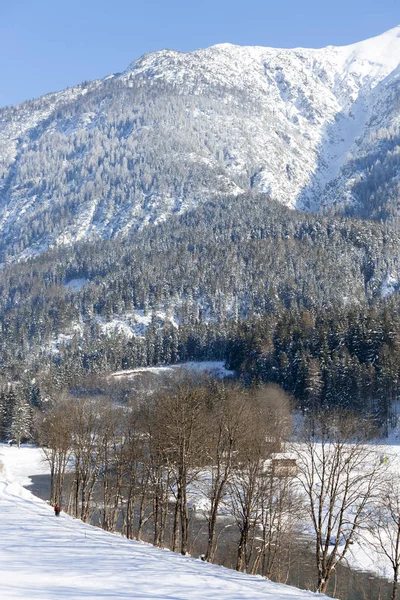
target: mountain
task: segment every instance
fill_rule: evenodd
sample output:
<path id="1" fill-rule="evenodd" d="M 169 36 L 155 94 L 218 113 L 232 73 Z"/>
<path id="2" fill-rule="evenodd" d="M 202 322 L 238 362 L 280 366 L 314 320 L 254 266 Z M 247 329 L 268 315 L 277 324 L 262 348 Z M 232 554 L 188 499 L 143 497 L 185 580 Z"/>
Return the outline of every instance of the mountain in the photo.
<path id="1" fill-rule="evenodd" d="M 187 54 L 163 50 L 134 61 L 124 72 L 0 111 L 0 284 L 0 393 L 0 403 L 8 403 L 8 394 L 25 390 L 33 405 L 38 405 L 39 390 L 72 388 L 88 375 L 194 360 L 222 360 L 247 379 L 278 382 L 304 407 L 312 374 L 318 373 L 319 389 L 323 402 L 373 406 L 378 397 L 381 422 L 387 418 L 386 389 L 397 394 L 400 330 L 399 123 L 400 26 L 376 38 L 343 48 L 297 49 L 243 48 L 225 44 Z M 18 382 L 16 392 L 7 388 L 10 381 Z"/>
<path id="2" fill-rule="evenodd" d="M 223 44 L 185 54 L 167 49 L 150 54 L 132 63 L 124 72 L 0 110 L 0 251 L 3 258 L 15 256 L 22 258 L 39 253 L 49 247 L 86 239 L 112 238 L 167 219 L 209 199 L 234 198 L 243 193 L 255 192 L 265 204 L 272 200 L 302 211 L 327 211 L 383 220 L 396 220 L 398 214 L 400 159 L 400 26 L 372 39 L 345 47 L 328 47 L 321 49 L 279 49 Z"/>

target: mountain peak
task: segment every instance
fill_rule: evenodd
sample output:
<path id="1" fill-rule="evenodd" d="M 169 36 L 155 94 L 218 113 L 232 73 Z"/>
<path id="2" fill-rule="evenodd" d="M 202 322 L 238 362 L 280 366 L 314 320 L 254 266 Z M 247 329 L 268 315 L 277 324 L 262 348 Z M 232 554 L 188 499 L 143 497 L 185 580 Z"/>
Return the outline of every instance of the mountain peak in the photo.
<path id="1" fill-rule="evenodd" d="M 317 211 L 323 205 L 340 201 L 354 203 L 366 174 L 359 165 L 369 164 L 362 153 L 368 153 L 374 140 L 390 135 L 385 131 L 400 124 L 396 75 L 400 60 L 400 26 L 373 38 L 348 46 L 313 49 L 280 49 L 224 43 L 187 53 L 166 49 L 145 55 L 132 63 L 122 74 L 42 98 L 10 110 L 3 109 L 0 130 L 0 249 L 21 255 L 42 250 L 52 244 L 59 244 L 93 236 L 109 237 L 126 234 L 130 229 L 162 221 L 211 197 L 230 196 L 254 190 L 293 208 Z"/>
<path id="2" fill-rule="evenodd" d="M 350 68 L 363 80 L 373 81 L 373 86 L 399 66 L 400 62 L 400 25 L 377 36 L 345 46 L 329 46 L 317 49 L 311 48 L 276 48 L 265 46 L 242 46 L 226 42 L 216 44 L 212 46 L 188 52 L 182 52 L 166 49 L 147 54 L 132 62 L 123 74 L 146 72 L 150 75 L 165 78 L 171 81 L 175 76 L 180 82 L 182 78 L 182 69 L 199 69 L 204 73 L 208 73 L 212 76 L 225 79 L 228 75 L 226 69 L 231 71 L 230 75 L 237 73 L 241 70 L 247 70 L 262 67 L 266 60 L 283 60 L 285 56 L 290 61 L 292 56 L 301 54 L 308 57 L 311 61 L 317 58 L 324 68 L 332 71 L 332 67 L 345 72 Z"/>
<path id="3" fill-rule="evenodd" d="M 372 63 L 379 64 L 386 66 L 389 73 L 400 64 L 400 26 L 397 26 L 379 35 L 342 48 L 352 51 L 353 55 L 361 60 L 368 60 Z"/>

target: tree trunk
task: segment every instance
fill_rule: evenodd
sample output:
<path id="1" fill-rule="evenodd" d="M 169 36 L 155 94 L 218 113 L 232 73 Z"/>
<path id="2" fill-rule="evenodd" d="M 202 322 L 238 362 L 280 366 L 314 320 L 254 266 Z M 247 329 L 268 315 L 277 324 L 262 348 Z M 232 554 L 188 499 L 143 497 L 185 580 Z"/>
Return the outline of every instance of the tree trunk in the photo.
<path id="1" fill-rule="evenodd" d="M 245 556 L 247 543 L 248 531 L 248 526 L 246 522 L 241 529 L 240 541 L 239 541 L 237 558 L 236 569 L 238 571 L 242 571 L 244 566 L 245 560 Z"/>
<path id="2" fill-rule="evenodd" d="M 158 488 L 158 485 L 156 485 L 156 492 L 155 492 L 153 508 L 154 514 L 154 531 L 153 546 L 159 546 L 160 540 L 160 500 Z"/>
<path id="3" fill-rule="evenodd" d="M 55 492 L 55 468 L 54 461 L 51 461 L 50 483 L 50 504 L 53 505 L 56 503 Z"/>
<path id="4" fill-rule="evenodd" d="M 208 543 L 206 552 L 205 556 L 205 560 L 209 562 L 213 562 L 215 557 L 215 534 L 217 518 L 217 514 L 218 506 L 214 503 L 208 523 Z"/>
<path id="5" fill-rule="evenodd" d="M 174 517 L 173 536 L 172 549 L 175 553 L 178 547 L 179 527 L 180 503 L 181 505 L 181 489 L 178 483 L 177 497 L 175 506 Z"/>
<path id="6" fill-rule="evenodd" d="M 139 511 L 138 531 L 137 532 L 137 540 L 141 541 L 142 530 L 145 518 L 144 511 L 145 513 L 145 495 L 146 494 L 142 493 L 140 502 Z"/>
<path id="7" fill-rule="evenodd" d="M 188 552 L 188 541 L 189 519 L 188 508 L 186 492 L 186 481 L 182 486 L 181 511 L 180 509 L 181 517 L 181 554 L 185 556 Z"/>
<path id="8" fill-rule="evenodd" d="M 164 546 L 164 542 L 165 532 L 168 514 L 169 508 L 169 490 L 170 474 L 171 473 L 167 472 L 167 478 L 164 490 L 163 490 L 161 507 L 160 522 L 160 527 L 159 546 L 162 547 Z"/>
<path id="9" fill-rule="evenodd" d="M 130 488 L 128 496 L 126 507 L 126 536 L 129 540 L 134 538 L 134 495 Z"/>
<path id="10" fill-rule="evenodd" d="M 316 592 L 319 593 L 324 594 L 326 593 L 329 581 L 330 580 L 319 579 L 318 582 L 318 586 Z"/>
<path id="11" fill-rule="evenodd" d="M 391 600 L 397 600 L 398 584 L 398 574 L 396 571 L 394 575 L 393 582 L 392 591 Z"/>

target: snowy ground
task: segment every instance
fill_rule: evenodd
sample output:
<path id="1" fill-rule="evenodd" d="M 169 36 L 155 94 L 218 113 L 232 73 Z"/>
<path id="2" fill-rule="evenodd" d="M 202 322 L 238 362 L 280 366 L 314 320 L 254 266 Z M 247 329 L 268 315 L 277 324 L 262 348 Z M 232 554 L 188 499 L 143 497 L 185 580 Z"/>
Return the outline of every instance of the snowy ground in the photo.
<path id="1" fill-rule="evenodd" d="M 140 543 L 129 541 L 115 534 L 110 534 L 62 514 L 57 520 L 51 507 L 20 486 L 29 483 L 29 476 L 46 472 L 46 465 L 42 464 L 40 450 L 25 448 L 18 449 L 0 445 L 0 551 L 0 581 L 1 597 L 7 600 L 97 600 L 101 599 L 180 600 L 253 600 L 260 598 L 272 600 L 310 600 L 322 596 L 266 581 L 259 577 L 252 577 Z"/>
<path id="2" fill-rule="evenodd" d="M 234 371 L 231 371 L 225 368 L 225 363 L 221 361 L 190 361 L 190 362 L 154 367 L 143 367 L 127 370 L 114 372 L 111 376 L 116 378 L 133 377 L 146 373 L 163 376 L 164 375 L 168 375 L 178 370 L 185 370 L 187 371 L 207 374 L 208 373 L 219 378 L 230 377 L 234 375 Z"/>

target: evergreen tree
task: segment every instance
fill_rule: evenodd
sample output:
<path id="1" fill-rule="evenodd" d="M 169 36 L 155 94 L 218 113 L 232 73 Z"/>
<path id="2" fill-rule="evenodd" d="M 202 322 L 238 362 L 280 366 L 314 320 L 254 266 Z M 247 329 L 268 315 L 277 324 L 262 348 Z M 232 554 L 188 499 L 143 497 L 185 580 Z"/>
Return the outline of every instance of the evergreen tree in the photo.
<path id="1" fill-rule="evenodd" d="M 13 410 L 10 432 L 11 436 L 15 439 L 19 448 L 22 441 L 31 438 L 32 416 L 32 410 L 29 404 L 22 395 L 17 397 Z"/>

